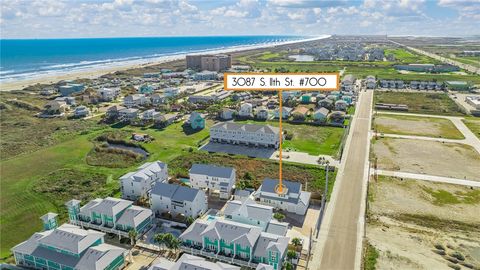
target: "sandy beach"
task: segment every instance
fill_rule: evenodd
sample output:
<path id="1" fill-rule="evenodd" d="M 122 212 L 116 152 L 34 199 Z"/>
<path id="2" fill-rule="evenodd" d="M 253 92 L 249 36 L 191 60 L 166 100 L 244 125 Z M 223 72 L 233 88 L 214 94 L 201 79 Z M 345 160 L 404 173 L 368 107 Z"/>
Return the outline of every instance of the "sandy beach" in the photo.
<path id="1" fill-rule="evenodd" d="M 141 61 L 126 62 L 119 64 L 107 66 L 86 68 L 82 70 L 66 72 L 59 72 L 56 74 L 34 77 L 34 78 L 21 79 L 3 82 L 0 83 L 0 91 L 5 91 L 20 90 L 26 87 L 37 84 L 52 84 L 62 80 L 72 80 L 85 78 L 90 79 L 97 78 L 103 75 L 113 72 L 143 67 L 165 63 L 172 61 L 184 59 L 187 54 L 179 54 L 167 56 L 159 57 L 155 59 L 150 59 Z M 190 53 L 193 54 L 206 54 L 229 53 L 272 47 L 289 44 L 300 43 L 322 39 L 330 37 L 329 35 L 312 38 L 290 41 L 262 44 L 235 47 L 198 53 Z"/>

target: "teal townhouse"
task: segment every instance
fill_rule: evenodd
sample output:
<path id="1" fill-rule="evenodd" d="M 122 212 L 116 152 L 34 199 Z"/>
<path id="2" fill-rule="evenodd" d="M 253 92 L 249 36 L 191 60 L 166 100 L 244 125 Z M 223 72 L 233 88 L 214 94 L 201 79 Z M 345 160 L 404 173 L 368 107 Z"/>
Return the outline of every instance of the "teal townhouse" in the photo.
<path id="1" fill-rule="evenodd" d="M 29 239 L 19 244 L 12 248 L 16 264 L 19 266 L 36 269 L 59 270 L 113 270 L 122 269 L 125 264 L 125 249 L 104 243 L 104 233 L 91 230 L 85 230 L 70 224 L 64 224 L 57 228 L 54 228 L 33 234 Z"/>
<path id="2" fill-rule="evenodd" d="M 197 220 L 179 237 L 182 241 L 182 250 L 188 253 L 222 261 L 228 263 L 245 267 L 255 268 L 261 263 L 272 266 L 276 270 L 280 270 L 288 248 L 289 238 L 271 233 L 263 232 L 260 227 L 228 220 L 218 219 L 212 220 Z"/>
<path id="3" fill-rule="evenodd" d="M 116 234 L 120 237 L 129 237 L 129 231 L 134 229 L 137 233 L 137 237 L 139 237 L 148 230 L 151 226 L 153 215 L 150 209 L 132 205 L 134 202 L 116 198 L 108 197 L 104 199 L 95 199 L 80 207 L 80 200 L 71 200 L 66 203 L 69 216 L 69 222 L 72 224 L 87 228 L 99 230 L 108 233 L 112 233 Z"/>

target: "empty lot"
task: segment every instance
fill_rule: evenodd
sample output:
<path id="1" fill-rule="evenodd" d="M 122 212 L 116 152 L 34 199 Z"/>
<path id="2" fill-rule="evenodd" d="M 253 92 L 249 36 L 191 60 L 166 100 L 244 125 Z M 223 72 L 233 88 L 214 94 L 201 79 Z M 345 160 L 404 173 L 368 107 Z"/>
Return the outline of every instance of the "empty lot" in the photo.
<path id="1" fill-rule="evenodd" d="M 450 120 L 442 118 L 423 117 L 403 115 L 383 114 L 377 114 L 374 119 L 374 129 L 381 133 L 385 133 L 405 135 L 411 135 L 446 138 L 453 139 L 463 139 L 464 137 L 461 133 Z"/>
<path id="2" fill-rule="evenodd" d="M 480 216 L 476 213 L 480 212 L 480 190 L 461 186 L 428 182 L 416 180 L 402 180 L 391 177 L 380 177 L 378 182 L 371 182 L 369 189 L 369 204 L 367 226 L 367 240 L 378 250 L 377 269 L 449 269 L 447 257 L 454 252 L 458 252 L 464 256 L 464 263 L 479 267 L 480 261 L 480 230 L 478 226 L 480 222 Z M 440 245 L 445 249 L 447 256 L 442 256 L 434 252 L 436 245 Z M 454 265 L 460 265 L 459 261 Z"/>
<path id="3" fill-rule="evenodd" d="M 373 156 L 378 158 L 378 169 L 416 173 L 418 173 L 464 179 L 463 178 L 480 181 L 480 155 L 471 147 L 467 145 L 454 143 L 444 143 L 433 141 L 387 138 L 383 138 L 373 141 Z"/>

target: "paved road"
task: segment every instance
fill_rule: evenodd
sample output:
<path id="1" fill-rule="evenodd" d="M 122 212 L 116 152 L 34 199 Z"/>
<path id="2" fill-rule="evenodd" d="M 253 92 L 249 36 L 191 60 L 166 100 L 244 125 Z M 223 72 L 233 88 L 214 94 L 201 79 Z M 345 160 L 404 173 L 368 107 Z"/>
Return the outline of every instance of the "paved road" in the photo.
<path id="1" fill-rule="evenodd" d="M 422 174 L 410 173 L 394 171 L 380 170 L 376 170 L 377 174 L 380 175 L 391 176 L 411 179 L 428 181 L 445 183 L 476 187 L 480 187 L 480 182 L 478 181 L 462 179 L 446 177 L 430 175 Z M 371 173 L 374 173 L 373 169 Z"/>
<path id="2" fill-rule="evenodd" d="M 457 61 L 448 58 L 432 53 L 412 47 L 404 45 L 400 43 L 391 40 L 389 41 L 393 43 L 406 48 L 417 53 L 425 55 L 432 58 L 443 62 L 449 64 L 454 65 L 474 73 L 480 74 L 480 68 L 470 65 Z"/>
<path id="3" fill-rule="evenodd" d="M 348 270 L 360 268 L 360 263 L 362 246 L 361 241 L 363 233 L 365 199 L 366 193 L 366 181 L 368 181 L 369 130 L 370 128 L 373 91 L 361 92 L 356 113 L 354 118 L 342 161 L 337 177 L 336 183 L 333 190 L 331 201 L 327 207 L 326 213 L 314 251 L 313 259 L 308 269 L 326 269 L 330 270 L 343 269 Z"/>
<path id="4" fill-rule="evenodd" d="M 463 135 L 466 138 L 462 140 L 453 140 L 443 139 L 443 141 L 448 142 L 448 141 L 462 143 L 472 146 L 480 155 L 480 139 L 465 125 L 463 121 L 462 122 L 463 117 L 451 116 L 431 115 L 417 114 L 411 113 L 389 112 L 382 112 L 379 114 L 388 114 L 401 115 L 414 116 L 425 117 L 442 118 L 450 120 L 455 126 Z M 425 137 L 413 136 L 417 139 L 425 139 Z M 393 136 L 392 134 L 387 136 Z"/>

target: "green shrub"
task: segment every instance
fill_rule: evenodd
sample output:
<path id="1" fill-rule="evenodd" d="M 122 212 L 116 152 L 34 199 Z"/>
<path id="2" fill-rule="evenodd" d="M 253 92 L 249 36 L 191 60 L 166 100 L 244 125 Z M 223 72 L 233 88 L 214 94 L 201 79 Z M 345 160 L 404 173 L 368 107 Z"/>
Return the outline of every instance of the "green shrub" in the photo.
<path id="1" fill-rule="evenodd" d="M 457 265 L 452 263 L 448 263 L 447 265 L 451 268 L 456 270 L 460 270 L 461 268 L 461 267 Z"/>
<path id="2" fill-rule="evenodd" d="M 460 261 L 464 261 L 465 259 L 465 258 L 460 252 L 456 251 L 452 253 L 450 253 L 450 256 L 455 258 L 459 260 Z"/>

